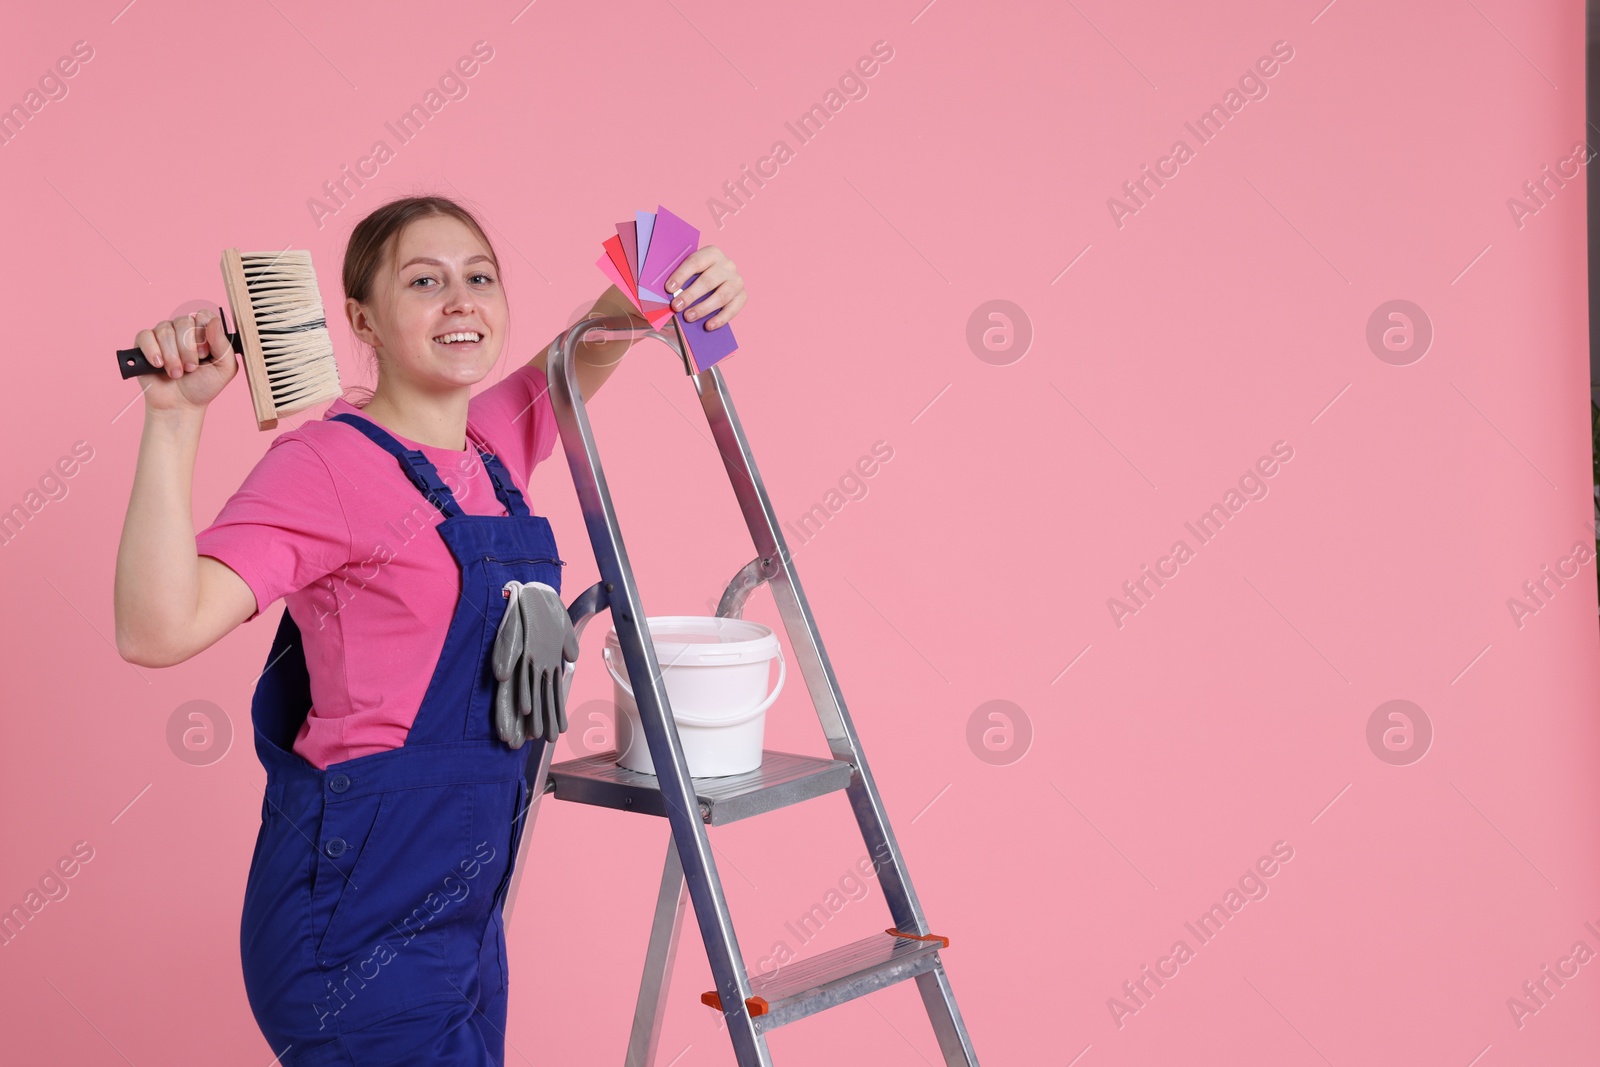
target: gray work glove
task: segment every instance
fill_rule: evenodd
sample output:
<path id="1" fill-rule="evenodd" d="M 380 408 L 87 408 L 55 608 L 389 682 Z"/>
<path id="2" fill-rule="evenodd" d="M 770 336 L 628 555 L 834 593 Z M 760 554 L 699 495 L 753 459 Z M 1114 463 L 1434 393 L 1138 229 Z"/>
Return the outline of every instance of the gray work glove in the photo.
<path id="1" fill-rule="evenodd" d="M 529 738 L 553 741 L 568 727 L 565 704 L 569 681 L 579 652 L 578 638 L 556 589 L 543 583 L 522 583 L 513 579 L 503 586 L 510 596 L 492 651 L 492 669 L 498 683 L 494 705 L 494 721 L 499 738 L 516 750 Z"/>

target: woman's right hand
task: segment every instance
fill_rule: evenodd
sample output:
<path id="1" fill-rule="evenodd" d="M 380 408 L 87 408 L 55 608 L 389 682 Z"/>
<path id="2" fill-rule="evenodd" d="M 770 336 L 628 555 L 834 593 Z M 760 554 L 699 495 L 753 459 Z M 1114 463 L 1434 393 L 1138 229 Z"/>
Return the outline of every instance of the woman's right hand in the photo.
<path id="1" fill-rule="evenodd" d="M 146 407 L 151 410 L 203 410 L 221 391 L 238 371 L 237 358 L 225 334 L 220 316 L 203 310 L 158 323 L 152 328 L 139 331 L 134 341 L 147 360 L 164 371 L 160 375 L 149 375 L 151 381 L 144 391 Z M 198 361 L 210 353 L 215 353 L 215 359 L 203 364 Z"/>

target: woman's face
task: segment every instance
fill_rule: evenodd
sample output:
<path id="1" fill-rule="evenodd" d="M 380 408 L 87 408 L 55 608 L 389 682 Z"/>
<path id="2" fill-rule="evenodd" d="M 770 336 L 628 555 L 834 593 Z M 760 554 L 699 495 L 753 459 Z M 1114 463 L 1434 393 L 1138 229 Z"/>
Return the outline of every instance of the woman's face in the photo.
<path id="1" fill-rule="evenodd" d="M 379 351 L 387 373 L 400 375 L 416 386 L 441 390 L 468 386 L 482 380 L 499 359 L 510 315 L 498 271 L 487 247 L 467 225 L 450 216 L 429 216 L 411 223 L 391 245 L 391 252 L 374 281 L 371 301 L 366 305 L 347 300 L 347 312 L 356 335 Z"/>

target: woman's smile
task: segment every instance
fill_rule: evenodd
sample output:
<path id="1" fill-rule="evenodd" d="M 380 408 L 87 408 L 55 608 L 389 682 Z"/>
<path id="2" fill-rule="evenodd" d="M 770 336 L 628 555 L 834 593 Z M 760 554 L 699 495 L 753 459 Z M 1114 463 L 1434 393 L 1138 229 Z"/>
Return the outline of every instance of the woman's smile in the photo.
<path id="1" fill-rule="evenodd" d="M 433 337 L 432 341 L 436 346 L 448 350 L 454 355 L 462 356 L 476 354 L 482 350 L 486 337 L 484 332 L 476 329 L 458 327 Z"/>

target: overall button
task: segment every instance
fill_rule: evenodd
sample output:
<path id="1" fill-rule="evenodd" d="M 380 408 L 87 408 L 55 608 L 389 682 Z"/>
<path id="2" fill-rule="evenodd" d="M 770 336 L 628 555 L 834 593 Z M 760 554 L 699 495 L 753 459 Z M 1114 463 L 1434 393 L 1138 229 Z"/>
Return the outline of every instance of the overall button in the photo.
<path id="1" fill-rule="evenodd" d="M 349 776 L 343 773 L 337 773 L 329 779 L 328 784 L 331 791 L 335 793 L 343 793 L 348 789 L 351 783 Z"/>
<path id="2" fill-rule="evenodd" d="M 325 846 L 325 852 L 330 857 L 336 858 L 344 853 L 348 847 L 344 839 L 336 837 L 328 841 Z"/>

